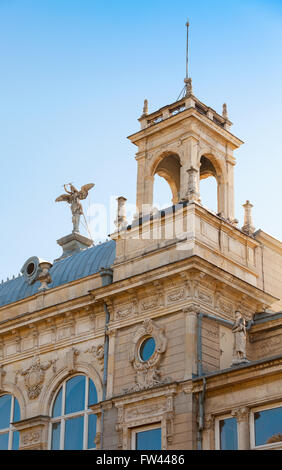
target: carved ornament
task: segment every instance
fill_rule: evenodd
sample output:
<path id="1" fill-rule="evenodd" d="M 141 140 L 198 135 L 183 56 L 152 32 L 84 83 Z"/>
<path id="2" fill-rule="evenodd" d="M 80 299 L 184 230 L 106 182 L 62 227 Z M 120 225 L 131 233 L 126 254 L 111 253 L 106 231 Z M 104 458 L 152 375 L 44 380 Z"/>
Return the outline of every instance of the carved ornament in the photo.
<path id="1" fill-rule="evenodd" d="M 40 395 L 45 377 L 45 371 L 53 365 L 53 369 L 55 369 L 54 365 L 57 359 L 48 361 L 42 364 L 40 362 L 40 358 L 37 356 L 35 356 L 30 367 L 27 369 L 23 369 L 16 372 L 23 376 L 29 399 L 36 399 Z"/>
<path id="2" fill-rule="evenodd" d="M 162 379 L 158 368 L 162 356 L 166 350 L 167 346 L 167 339 L 164 333 L 164 328 L 157 325 L 150 319 L 146 319 L 141 326 L 139 326 L 133 335 L 132 340 L 132 344 L 129 358 L 136 372 L 135 384 L 125 390 L 129 392 L 137 391 L 147 389 L 159 385 L 171 382 L 169 378 Z M 155 341 L 155 350 L 151 357 L 147 361 L 143 361 L 140 357 L 139 350 L 142 343 L 147 337 L 153 337 Z"/>

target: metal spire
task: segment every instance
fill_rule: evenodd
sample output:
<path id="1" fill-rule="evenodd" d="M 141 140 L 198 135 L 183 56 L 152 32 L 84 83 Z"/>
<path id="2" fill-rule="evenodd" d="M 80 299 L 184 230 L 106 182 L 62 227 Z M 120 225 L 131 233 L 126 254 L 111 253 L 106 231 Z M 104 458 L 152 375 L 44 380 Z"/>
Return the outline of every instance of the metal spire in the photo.
<path id="1" fill-rule="evenodd" d="M 189 28 L 190 24 L 189 23 L 189 19 L 187 19 L 187 21 L 185 25 L 187 29 L 186 48 L 186 75 L 184 81 L 185 85 L 177 99 L 177 100 L 182 99 L 186 96 L 192 94 L 192 80 L 189 76 Z"/>
<path id="2" fill-rule="evenodd" d="M 186 25 L 187 29 L 187 33 L 186 50 L 186 79 L 188 79 L 188 52 L 189 36 L 189 19 L 187 19 Z"/>

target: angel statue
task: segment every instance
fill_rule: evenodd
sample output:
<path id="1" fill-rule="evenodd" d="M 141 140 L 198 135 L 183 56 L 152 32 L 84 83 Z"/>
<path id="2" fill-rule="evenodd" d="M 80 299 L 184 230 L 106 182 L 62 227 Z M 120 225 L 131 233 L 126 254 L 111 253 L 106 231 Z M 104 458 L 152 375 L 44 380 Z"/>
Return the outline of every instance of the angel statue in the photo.
<path id="1" fill-rule="evenodd" d="M 92 183 L 84 185 L 81 187 L 80 191 L 75 188 L 72 184 L 73 183 L 69 183 L 64 185 L 64 190 L 65 188 L 66 193 L 56 198 L 55 202 L 65 201 L 71 205 L 72 217 L 73 229 L 72 233 L 79 233 L 80 216 L 84 214 L 82 206 L 79 201 L 87 198 L 89 190 L 93 188 L 94 184 Z M 69 189 L 66 188 L 69 187 Z"/>

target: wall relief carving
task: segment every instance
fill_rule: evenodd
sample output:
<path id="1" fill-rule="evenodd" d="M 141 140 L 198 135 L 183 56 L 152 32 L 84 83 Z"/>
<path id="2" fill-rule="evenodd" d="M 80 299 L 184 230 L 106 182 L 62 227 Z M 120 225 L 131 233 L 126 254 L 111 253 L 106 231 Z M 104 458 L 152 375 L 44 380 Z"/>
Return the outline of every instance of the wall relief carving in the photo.
<path id="1" fill-rule="evenodd" d="M 51 360 L 41 364 L 39 356 L 35 356 L 32 361 L 30 368 L 20 370 L 16 373 L 24 377 L 24 381 L 27 391 L 29 399 L 36 399 L 40 395 L 44 381 L 45 377 L 45 371 L 53 365 L 53 371 L 56 371 L 55 363 L 57 359 Z"/>
<path id="2" fill-rule="evenodd" d="M 90 348 L 86 349 L 85 353 L 87 353 L 87 352 L 93 355 L 96 360 L 98 361 L 100 366 L 103 371 L 104 367 L 104 347 L 103 345 L 99 345 L 97 346 L 91 346 Z"/>

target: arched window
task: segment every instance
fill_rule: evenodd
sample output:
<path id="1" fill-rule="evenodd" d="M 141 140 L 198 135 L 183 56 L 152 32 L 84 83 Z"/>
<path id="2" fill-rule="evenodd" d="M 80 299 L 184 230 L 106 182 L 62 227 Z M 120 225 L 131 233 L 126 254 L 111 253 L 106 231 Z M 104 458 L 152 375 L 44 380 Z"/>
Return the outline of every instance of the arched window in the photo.
<path id="1" fill-rule="evenodd" d="M 0 396 L 0 450 L 18 450 L 19 446 L 19 432 L 14 429 L 12 423 L 20 420 L 20 409 L 19 404 L 16 398 L 9 394 L 4 394 Z"/>
<path id="2" fill-rule="evenodd" d="M 88 406 L 97 403 L 97 393 L 96 388 L 92 380 L 83 375 L 76 375 L 63 383 L 55 397 L 52 407 L 52 414 L 50 432 L 50 448 L 56 450 L 73 450 L 94 449 L 96 446 L 94 442 L 96 434 L 96 416 Z"/>

